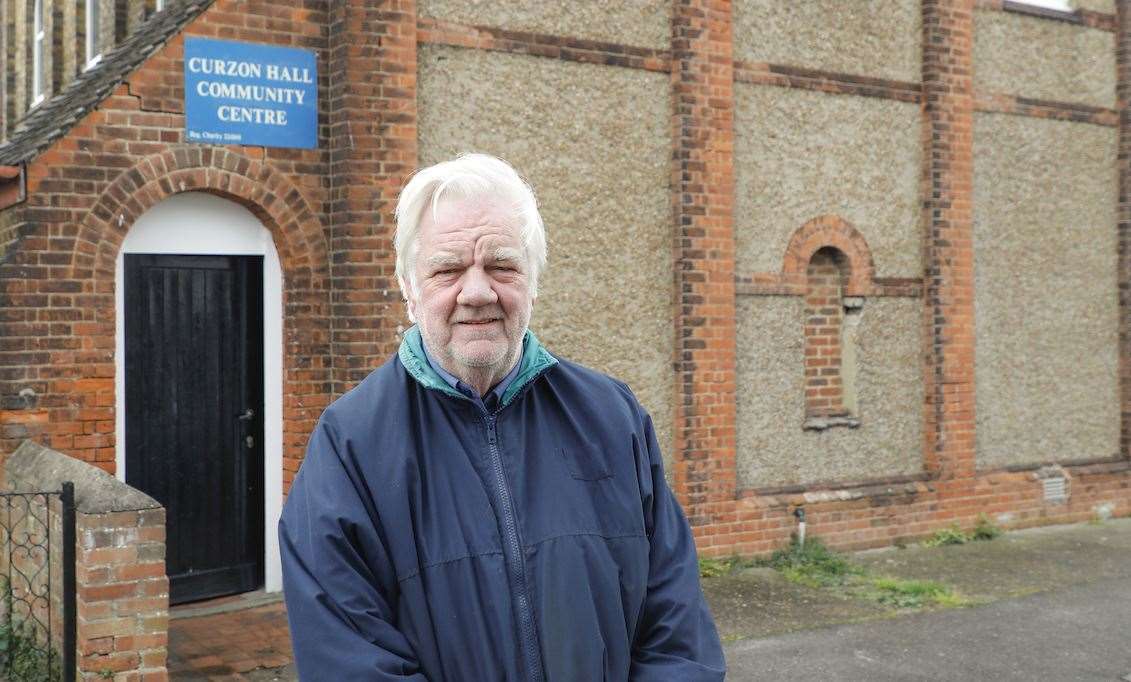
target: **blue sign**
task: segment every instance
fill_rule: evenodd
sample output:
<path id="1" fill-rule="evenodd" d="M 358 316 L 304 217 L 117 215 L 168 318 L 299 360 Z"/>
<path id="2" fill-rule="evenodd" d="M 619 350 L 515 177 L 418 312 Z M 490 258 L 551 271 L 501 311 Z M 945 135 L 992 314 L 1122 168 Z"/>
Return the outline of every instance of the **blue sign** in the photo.
<path id="1" fill-rule="evenodd" d="M 307 50 L 238 42 L 186 37 L 184 48 L 184 63 L 186 138 L 190 142 L 300 148 L 317 148 L 317 71 L 315 53 Z"/>

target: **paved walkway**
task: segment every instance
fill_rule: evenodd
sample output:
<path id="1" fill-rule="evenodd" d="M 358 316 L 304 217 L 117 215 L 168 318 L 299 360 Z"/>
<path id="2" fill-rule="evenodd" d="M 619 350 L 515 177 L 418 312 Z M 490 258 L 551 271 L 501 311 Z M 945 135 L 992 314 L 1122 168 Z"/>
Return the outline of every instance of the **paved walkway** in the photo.
<path id="1" fill-rule="evenodd" d="M 852 560 L 876 573 L 907 579 L 938 579 L 984 606 L 924 613 L 911 613 L 835 593 L 796 585 L 770 569 L 752 569 L 736 575 L 704 580 L 704 588 L 726 645 L 730 680 L 955 680 L 970 679 L 1131 680 L 1131 518 L 1102 523 L 1052 527 L 1013 532 L 991 542 L 929 548 L 890 549 L 856 554 Z M 255 682 L 289 682 L 295 680 L 285 613 L 277 595 L 253 594 L 174 608 L 170 628 L 170 673 L 174 680 L 249 680 Z"/>
<path id="2" fill-rule="evenodd" d="M 855 682 L 863 679 L 872 682 L 995 680 L 1036 680 L 1113 682 L 1131 679 L 1131 581 L 1120 578 L 974 608 L 922 613 L 895 620 L 831 627 L 736 643 L 727 647 L 728 680 L 749 680 Z"/>
<path id="3" fill-rule="evenodd" d="M 292 672 L 289 676 L 286 668 L 292 660 L 288 626 L 284 607 L 278 596 L 253 593 L 249 596 L 222 599 L 172 608 L 169 642 L 169 671 L 172 678 L 178 680 L 296 680 Z"/>

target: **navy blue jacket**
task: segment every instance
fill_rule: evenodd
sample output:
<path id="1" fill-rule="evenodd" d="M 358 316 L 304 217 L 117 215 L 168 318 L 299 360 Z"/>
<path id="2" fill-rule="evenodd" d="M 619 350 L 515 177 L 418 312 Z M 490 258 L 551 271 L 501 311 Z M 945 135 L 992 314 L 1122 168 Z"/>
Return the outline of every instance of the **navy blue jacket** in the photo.
<path id="1" fill-rule="evenodd" d="M 579 365 L 555 359 L 528 332 L 520 372 L 492 414 L 448 385 L 425 361 L 418 328 L 409 329 L 399 353 L 326 410 L 311 438 L 306 458 L 290 492 L 279 527 L 286 601 L 298 671 L 303 680 L 470 682 L 522 681 L 577 682 L 620 681 L 707 682 L 725 678 L 720 641 L 699 585 L 697 559 L 688 524 L 666 483 L 651 420 L 625 385 Z"/>

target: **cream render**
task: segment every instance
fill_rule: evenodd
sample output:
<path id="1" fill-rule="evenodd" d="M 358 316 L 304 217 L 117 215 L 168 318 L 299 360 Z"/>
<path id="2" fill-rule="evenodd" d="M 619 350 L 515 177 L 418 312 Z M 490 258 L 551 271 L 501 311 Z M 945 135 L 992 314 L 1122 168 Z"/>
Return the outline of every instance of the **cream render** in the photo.
<path id="1" fill-rule="evenodd" d="M 917 104 L 848 95 L 836 95 L 766 86 L 736 84 L 735 143 L 737 272 L 780 272 L 786 247 L 797 229 L 821 214 L 837 214 L 862 233 L 874 257 L 877 277 L 921 277 L 919 194 L 920 116 Z"/>
<path id="2" fill-rule="evenodd" d="M 1108 13 L 1115 13 L 1116 9 L 1116 5 L 1115 0 L 1073 0 L 1072 5 L 1075 9 L 1079 9 L 1093 11 Z"/>
<path id="3" fill-rule="evenodd" d="M 660 0 L 570 0 L 566 2 L 547 2 L 543 0 L 513 0 L 506 2 L 468 2 L 464 0 L 421 0 L 418 4 L 418 15 L 451 22 L 578 38 L 643 47 L 666 49 L 670 43 L 671 2 Z"/>
<path id="4" fill-rule="evenodd" d="M 1117 251 L 1115 205 L 1117 132 L 1107 127 L 989 114 L 975 116 L 974 236 L 975 268 L 977 463 L 981 470 L 1015 464 L 1116 457 L 1119 447 Z"/>
<path id="5" fill-rule="evenodd" d="M 419 55 L 419 164 L 424 167 L 467 151 L 480 151 L 504 158 L 531 182 L 538 196 L 548 238 L 548 268 L 541 279 L 531 327 L 552 352 L 625 380 L 651 414 L 666 458 L 672 452 L 673 374 L 671 211 L 668 191 L 670 151 L 668 77 L 664 74 L 424 45 Z"/>
<path id="6" fill-rule="evenodd" d="M 1007 94 L 1036 99 L 1060 101 L 1102 107 L 1115 107 L 1115 40 L 1111 32 L 1028 16 L 997 11 L 975 11 L 974 68 L 975 92 L 982 94 Z"/>
<path id="7" fill-rule="evenodd" d="M 920 4 L 917 0 L 807 0 L 801 2 L 790 0 L 737 0 L 733 10 L 735 59 L 778 64 L 918 83 L 921 77 Z"/>

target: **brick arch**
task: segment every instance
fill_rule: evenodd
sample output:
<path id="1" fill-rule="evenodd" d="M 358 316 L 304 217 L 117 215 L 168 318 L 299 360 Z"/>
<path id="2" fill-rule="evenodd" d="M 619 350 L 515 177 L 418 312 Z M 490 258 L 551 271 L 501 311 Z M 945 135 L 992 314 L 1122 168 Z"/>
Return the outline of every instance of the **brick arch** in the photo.
<path id="1" fill-rule="evenodd" d="M 853 296 L 867 295 L 873 288 L 875 271 L 873 257 L 864 237 L 853 225 L 836 215 L 821 215 L 805 223 L 792 236 L 785 253 L 782 272 L 783 281 L 793 286 L 803 288 L 806 284 L 808 268 L 813 257 L 820 249 L 828 247 L 834 248 L 843 254 L 849 271 L 844 295 Z"/>
<path id="2" fill-rule="evenodd" d="M 329 269 L 325 234 L 321 221 L 308 204 L 301 191 L 284 175 L 265 163 L 227 149 L 200 147 L 175 147 L 142 159 L 116 176 L 84 218 L 76 241 L 73 265 L 76 278 L 92 275 L 94 280 L 113 280 L 115 260 L 128 230 L 143 213 L 170 196 L 188 191 L 203 191 L 234 201 L 251 211 L 272 234 L 286 281 L 305 282 L 329 277 Z"/>
<path id="3" fill-rule="evenodd" d="M 79 409 L 62 409 L 52 422 L 78 421 L 69 427 L 77 433 L 104 434 L 96 439 L 76 439 L 73 446 L 61 448 L 72 455 L 112 469 L 113 454 L 115 388 L 113 374 L 106 367 L 113 364 L 115 313 L 114 297 L 116 260 L 128 230 L 144 213 L 172 195 L 193 191 L 209 193 L 232 201 L 250 210 L 272 234 L 283 276 L 283 350 L 284 472 L 296 472 L 308 436 L 322 407 L 328 404 L 331 360 L 329 356 L 330 274 L 327 244 L 322 222 L 300 191 L 287 177 L 266 163 L 227 149 L 180 146 L 143 158 L 112 180 L 80 223 L 71 264 L 71 278 L 84 293 L 98 323 L 92 328 L 97 337 L 88 344 L 102 353 L 97 362 L 85 363 L 80 360 L 59 372 L 73 378 L 67 393 L 56 397 L 58 402 Z M 284 473 L 285 485 L 291 476 Z"/>

